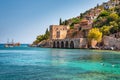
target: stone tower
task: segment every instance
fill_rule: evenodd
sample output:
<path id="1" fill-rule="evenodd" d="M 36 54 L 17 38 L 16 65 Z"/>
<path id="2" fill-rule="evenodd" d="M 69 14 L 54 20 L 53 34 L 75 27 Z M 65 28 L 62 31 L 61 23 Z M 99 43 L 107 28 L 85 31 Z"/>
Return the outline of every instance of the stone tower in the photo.
<path id="1" fill-rule="evenodd" d="M 67 34 L 67 30 L 68 31 L 70 27 L 69 26 L 61 25 L 51 25 L 50 28 L 50 38 L 51 40 L 56 39 L 65 39 Z"/>

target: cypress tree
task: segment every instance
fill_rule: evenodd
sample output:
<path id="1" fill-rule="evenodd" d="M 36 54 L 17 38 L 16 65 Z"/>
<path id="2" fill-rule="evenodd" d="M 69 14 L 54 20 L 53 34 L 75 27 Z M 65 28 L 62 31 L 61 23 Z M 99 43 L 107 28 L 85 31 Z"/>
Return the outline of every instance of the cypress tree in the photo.
<path id="1" fill-rule="evenodd" d="M 48 32 L 48 28 L 47 27 L 45 34 L 48 34 L 49 30 Z"/>
<path id="2" fill-rule="evenodd" d="M 60 17 L 59 24 L 60 25 L 62 25 L 62 19 Z"/>
<path id="3" fill-rule="evenodd" d="M 83 18 L 83 13 L 80 13 L 80 18 Z"/>

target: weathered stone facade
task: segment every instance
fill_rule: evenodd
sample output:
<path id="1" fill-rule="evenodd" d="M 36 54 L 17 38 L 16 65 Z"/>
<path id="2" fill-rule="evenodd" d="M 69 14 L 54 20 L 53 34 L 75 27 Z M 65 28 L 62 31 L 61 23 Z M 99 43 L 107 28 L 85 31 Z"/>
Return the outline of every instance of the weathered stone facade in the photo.
<path id="1" fill-rule="evenodd" d="M 96 18 L 97 18 L 101 11 L 101 9 L 91 9 L 87 14 L 83 16 L 83 19 L 79 22 L 81 23 L 75 24 L 74 23 L 74 28 L 72 29 L 71 30 L 69 26 L 61 25 L 51 25 L 50 28 L 50 43 L 51 47 L 56 48 L 87 48 L 88 46 L 87 36 L 89 31 L 92 27 L 93 20 Z M 67 21 L 70 23 L 71 21 L 72 20 Z M 79 18 L 81 17 L 76 17 Z"/>
<path id="2" fill-rule="evenodd" d="M 120 32 L 116 32 L 118 33 L 111 34 L 110 37 L 119 38 L 120 38 Z"/>
<path id="3" fill-rule="evenodd" d="M 82 35 L 78 33 L 77 37 L 75 38 L 76 37 L 72 37 L 68 36 L 75 33 L 73 32 L 75 31 L 74 29 L 72 33 L 70 33 L 71 29 L 70 31 L 69 26 L 57 25 L 51 25 L 50 28 L 50 47 L 55 48 L 86 48 L 87 46 L 87 39 L 86 38 L 82 38 L 82 37 L 78 35 Z"/>
<path id="4" fill-rule="evenodd" d="M 85 38 L 75 38 L 71 39 L 63 39 L 51 40 L 51 47 L 56 48 L 87 48 L 87 39 Z"/>
<path id="5" fill-rule="evenodd" d="M 110 49 L 112 47 L 115 49 L 120 50 L 120 38 L 116 38 L 108 36 L 104 36 L 103 39 L 104 47 Z"/>
<path id="6" fill-rule="evenodd" d="M 51 25 L 50 28 L 50 39 L 65 39 L 67 34 L 68 29 L 69 31 L 69 26 L 61 25 Z"/>

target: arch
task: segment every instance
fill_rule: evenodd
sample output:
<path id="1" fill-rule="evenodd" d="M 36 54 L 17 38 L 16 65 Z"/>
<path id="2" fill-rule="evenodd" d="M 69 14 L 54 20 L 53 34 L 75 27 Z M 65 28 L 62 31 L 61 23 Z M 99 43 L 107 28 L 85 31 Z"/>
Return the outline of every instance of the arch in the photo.
<path id="1" fill-rule="evenodd" d="M 57 48 L 60 48 L 60 45 L 58 40 L 57 43 Z"/>
<path id="2" fill-rule="evenodd" d="M 70 48 L 74 48 L 74 42 L 72 40 L 70 43 Z"/>
<path id="3" fill-rule="evenodd" d="M 53 44 L 53 48 L 56 48 L 56 44 L 54 40 Z"/>
<path id="4" fill-rule="evenodd" d="M 68 41 L 66 41 L 65 44 L 65 48 L 68 48 Z"/>
<path id="5" fill-rule="evenodd" d="M 61 48 L 64 48 L 64 42 L 62 40 L 61 44 Z"/>

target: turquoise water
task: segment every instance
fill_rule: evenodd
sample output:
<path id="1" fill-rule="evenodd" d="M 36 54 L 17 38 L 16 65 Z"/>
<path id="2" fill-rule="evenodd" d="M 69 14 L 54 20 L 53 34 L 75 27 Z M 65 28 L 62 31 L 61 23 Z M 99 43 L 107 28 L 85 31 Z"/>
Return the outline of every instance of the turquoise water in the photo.
<path id="1" fill-rule="evenodd" d="M 120 52 L 101 51 L 95 50 L 90 50 L 72 49 L 59 49 L 41 48 L 32 48 L 24 46 L 24 47 L 5 48 L 1 47 L 0 48 L 0 80 L 120 80 Z M 111 66 L 114 65 L 116 66 Z"/>

